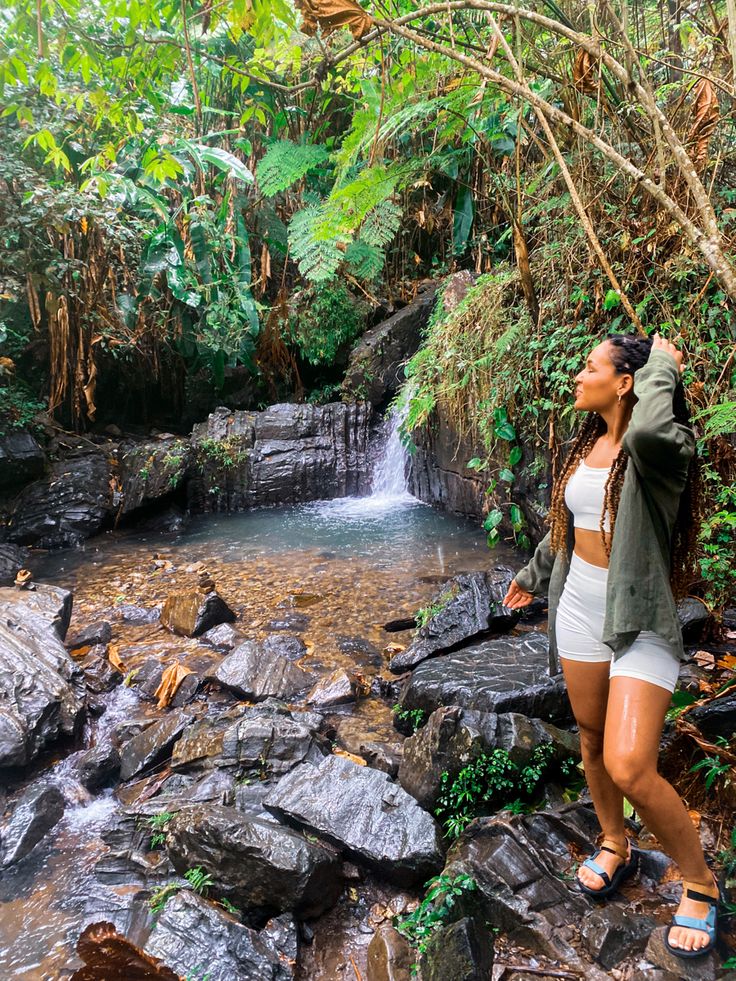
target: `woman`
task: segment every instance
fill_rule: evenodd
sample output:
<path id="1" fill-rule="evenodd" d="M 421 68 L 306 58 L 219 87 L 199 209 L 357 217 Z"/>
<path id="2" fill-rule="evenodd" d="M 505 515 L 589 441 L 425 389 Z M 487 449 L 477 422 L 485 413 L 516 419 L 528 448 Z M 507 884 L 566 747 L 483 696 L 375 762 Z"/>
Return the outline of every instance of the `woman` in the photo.
<path id="1" fill-rule="evenodd" d="M 559 655 L 580 737 L 586 778 L 603 834 L 601 847 L 577 871 L 581 890 L 598 898 L 611 894 L 635 866 L 622 818 L 624 794 L 679 867 L 683 877 L 683 898 L 665 938 L 669 948 L 680 957 L 702 956 L 715 945 L 718 886 L 705 861 L 700 839 L 676 790 L 656 772 L 660 735 L 684 653 L 673 593 L 682 593 L 694 548 L 698 513 L 696 460 L 682 383 L 682 353 L 666 339 L 613 335 L 594 347 L 576 380 L 574 410 L 588 413 L 551 495 L 550 530 L 527 566 L 516 575 L 503 602 L 513 610 L 529 605 L 534 596 L 548 592 L 550 647 Z"/>

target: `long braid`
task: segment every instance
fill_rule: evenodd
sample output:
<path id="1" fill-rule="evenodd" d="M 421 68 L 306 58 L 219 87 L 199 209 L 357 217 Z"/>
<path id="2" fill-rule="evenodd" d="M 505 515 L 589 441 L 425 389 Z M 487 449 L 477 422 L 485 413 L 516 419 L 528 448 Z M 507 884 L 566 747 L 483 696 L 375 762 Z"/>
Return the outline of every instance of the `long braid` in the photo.
<path id="1" fill-rule="evenodd" d="M 558 479 L 554 483 L 550 508 L 547 520 L 551 527 L 551 547 L 554 552 L 563 552 L 566 547 L 568 514 L 565 502 L 565 490 L 568 480 L 577 468 L 579 462 L 587 456 L 597 440 L 606 430 L 605 421 L 596 413 L 592 413 L 584 420 L 567 456 Z"/>

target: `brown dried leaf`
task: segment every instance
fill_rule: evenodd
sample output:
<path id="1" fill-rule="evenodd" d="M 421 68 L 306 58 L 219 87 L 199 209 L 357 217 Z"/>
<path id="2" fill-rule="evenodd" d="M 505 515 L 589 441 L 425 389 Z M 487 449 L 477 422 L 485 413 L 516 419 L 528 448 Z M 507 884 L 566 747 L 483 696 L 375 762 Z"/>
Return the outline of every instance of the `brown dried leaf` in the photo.
<path id="1" fill-rule="evenodd" d="M 695 144 L 691 154 L 696 169 L 703 167 L 707 161 L 709 141 L 720 115 L 719 104 L 715 88 L 708 79 L 701 79 L 694 88 L 693 117 L 693 122 L 688 135 L 688 143 Z"/>
<path id="2" fill-rule="evenodd" d="M 124 936 L 118 934 L 113 924 L 106 921 L 89 925 L 81 935 L 77 943 L 77 952 L 86 966 L 77 970 L 71 977 L 70 981 L 182 981 L 181 976 L 175 973 L 158 959 L 148 954 Z"/>
<path id="3" fill-rule="evenodd" d="M 350 30 L 354 38 L 358 39 L 368 32 L 372 26 L 372 17 L 354 0 L 297 0 L 297 6 L 303 17 L 302 32 L 311 36 L 320 28 L 324 34 L 329 34 L 338 29 L 346 27 Z"/>
<path id="4" fill-rule="evenodd" d="M 338 748 L 333 751 L 335 755 L 350 760 L 355 763 L 362 766 L 367 766 L 367 761 L 363 758 L 359 756 L 342 749 Z"/>
<path id="5" fill-rule="evenodd" d="M 599 90 L 599 60 L 583 49 L 579 49 L 576 55 L 573 70 L 573 84 L 578 91 L 588 95 L 596 95 Z"/>
<path id="6" fill-rule="evenodd" d="M 117 649 L 114 645 L 110 645 L 108 649 L 107 656 L 110 663 L 116 670 L 123 674 L 125 673 L 125 666 L 118 653 Z"/>
<path id="7" fill-rule="evenodd" d="M 695 662 L 701 667 L 708 669 L 712 669 L 715 665 L 715 657 L 713 653 L 705 650 L 699 650 L 695 653 L 694 658 Z"/>
<path id="8" fill-rule="evenodd" d="M 153 696 L 158 699 L 158 708 L 162 709 L 168 706 L 176 693 L 181 682 L 187 675 L 193 673 L 190 668 L 183 666 L 178 660 L 165 669 L 160 683 Z"/>

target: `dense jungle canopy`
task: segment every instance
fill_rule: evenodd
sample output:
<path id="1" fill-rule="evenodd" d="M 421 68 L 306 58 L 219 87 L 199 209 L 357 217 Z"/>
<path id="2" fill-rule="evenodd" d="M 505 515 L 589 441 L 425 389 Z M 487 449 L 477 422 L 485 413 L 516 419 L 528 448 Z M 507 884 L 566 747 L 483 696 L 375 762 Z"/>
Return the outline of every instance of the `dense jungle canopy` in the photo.
<path id="1" fill-rule="evenodd" d="M 435 312 L 423 346 L 407 367 L 408 433 L 442 406 L 487 454 L 498 444 L 510 451 L 500 479 L 510 484 L 521 453 L 514 436 L 553 448 L 570 429 L 572 379 L 590 346 L 608 329 L 664 332 L 681 339 L 688 366 L 685 378 L 709 480 L 710 519 L 703 533 L 722 542 L 715 563 L 733 539 L 733 433 L 736 406 L 734 221 L 736 13 L 732 0 L 611 3 L 544 0 L 522 6 L 481 0 L 417 4 L 396 0 L 358 5 L 354 0 L 203 0 L 10 0 L 0 14 L 0 353 L 0 414 L 4 430 L 46 420 L 81 432 L 108 423 L 183 429 L 219 403 L 258 408 L 276 400 L 339 400 L 347 353 L 364 329 L 415 296 L 419 284 L 465 268 L 478 277 L 469 300 L 455 317 Z"/>

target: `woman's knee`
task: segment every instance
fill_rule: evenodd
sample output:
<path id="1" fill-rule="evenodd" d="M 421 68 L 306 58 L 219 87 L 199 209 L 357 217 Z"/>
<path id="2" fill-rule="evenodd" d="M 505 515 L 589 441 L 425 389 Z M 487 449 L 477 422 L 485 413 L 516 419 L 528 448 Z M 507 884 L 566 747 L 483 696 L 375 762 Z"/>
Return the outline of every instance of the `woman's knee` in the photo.
<path id="1" fill-rule="evenodd" d="M 578 728 L 581 747 L 581 752 L 586 759 L 593 760 L 601 758 L 603 754 L 604 740 L 604 731 L 596 727 L 586 726 L 582 724 L 578 723 Z"/>
<path id="2" fill-rule="evenodd" d="M 604 766 L 612 781 L 625 796 L 633 802 L 641 798 L 647 787 L 651 785 L 657 774 L 656 765 L 652 766 L 648 761 L 642 759 L 640 755 L 611 750 L 606 747 L 604 751 Z"/>

